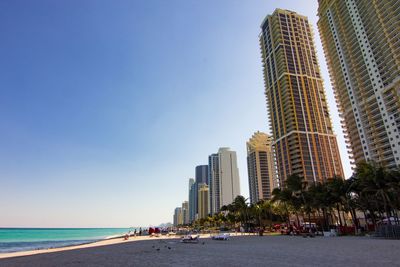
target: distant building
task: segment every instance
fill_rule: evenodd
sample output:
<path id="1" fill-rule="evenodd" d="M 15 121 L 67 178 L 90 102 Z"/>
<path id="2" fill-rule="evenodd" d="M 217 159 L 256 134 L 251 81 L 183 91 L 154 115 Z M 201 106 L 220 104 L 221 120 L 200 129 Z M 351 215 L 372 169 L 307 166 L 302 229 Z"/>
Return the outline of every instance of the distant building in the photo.
<path id="1" fill-rule="evenodd" d="M 192 177 L 189 180 L 189 222 L 193 222 L 196 218 L 197 212 L 197 185 Z"/>
<path id="2" fill-rule="evenodd" d="M 209 190 L 207 184 L 204 183 L 200 183 L 198 186 L 198 219 L 205 218 L 208 216 L 209 206 L 208 208 L 209 198 Z"/>
<path id="3" fill-rule="evenodd" d="M 197 184 L 203 183 L 208 184 L 208 165 L 198 165 L 200 166 L 196 166 L 195 171 L 195 180 Z"/>
<path id="4" fill-rule="evenodd" d="M 182 209 L 181 207 L 176 207 L 178 208 L 175 208 L 174 216 L 173 220 L 174 226 L 182 225 L 183 224 L 183 220 Z"/>
<path id="5" fill-rule="evenodd" d="M 208 182 L 208 165 L 200 165 L 195 167 L 195 180 L 190 178 L 189 183 L 189 221 L 190 223 L 197 219 L 199 210 L 198 203 L 198 198 L 199 184 L 203 183 L 207 184 Z"/>
<path id="6" fill-rule="evenodd" d="M 188 201 L 184 201 L 182 204 L 182 212 L 183 224 L 185 224 L 185 225 L 190 223 L 189 216 L 189 203 Z"/>
<path id="7" fill-rule="evenodd" d="M 219 167 L 219 158 L 218 154 L 211 154 L 209 157 L 209 161 L 208 170 L 209 174 L 208 174 L 209 196 L 209 213 L 213 214 L 219 209 L 220 205 L 220 188 Z"/>
<path id="8" fill-rule="evenodd" d="M 342 122 L 345 132 L 347 147 L 352 155 L 351 158 L 356 164 L 365 161 L 375 161 L 386 167 L 393 168 L 400 165 L 400 23 L 400 1 L 396 0 L 369 1 L 353 0 L 319 0 L 318 14 L 319 18 L 318 25 L 336 98 L 342 118 Z"/>
<path id="9" fill-rule="evenodd" d="M 247 143 L 247 162 L 249 182 L 250 198 L 250 203 L 256 203 L 262 199 L 271 199 L 272 190 L 275 188 L 277 183 L 276 170 L 272 144 L 272 137 L 262 132 L 256 132 L 249 140 Z"/>
<path id="10" fill-rule="evenodd" d="M 315 49 L 312 31 L 307 17 L 288 10 L 276 9 L 274 13 L 266 17 L 261 26 L 260 40 L 264 73 L 265 92 L 267 99 L 270 121 L 274 139 L 273 143 L 276 156 L 277 166 L 280 183 L 284 186 L 285 179 L 292 174 L 298 175 L 311 184 L 317 182 L 323 182 L 336 175 L 344 177 L 337 141 L 332 127 L 326 98 Z"/>
<path id="11" fill-rule="evenodd" d="M 218 152 L 209 156 L 209 178 L 208 176 L 209 194 L 210 195 L 209 202 L 210 207 L 209 209 L 211 214 L 217 213 L 223 205 L 227 205 L 232 203 L 236 196 L 240 195 L 240 185 L 239 172 L 237 166 L 237 160 L 235 151 L 230 151 L 229 148 L 220 148 Z"/>

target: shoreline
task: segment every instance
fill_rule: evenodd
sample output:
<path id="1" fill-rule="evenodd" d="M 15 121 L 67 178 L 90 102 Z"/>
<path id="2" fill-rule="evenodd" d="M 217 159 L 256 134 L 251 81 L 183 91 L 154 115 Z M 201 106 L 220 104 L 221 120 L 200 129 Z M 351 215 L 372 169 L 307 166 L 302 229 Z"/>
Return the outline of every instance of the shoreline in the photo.
<path id="1" fill-rule="evenodd" d="M 171 239 L 176 239 L 181 237 L 179 236 L 167 236 L 163 235 L 157 236 L 152 236 L 146 235 L 148 236 L 130 236 L 128 240 L 125 240 L 124 237 L 125 236 L 113 237 L 107 239 L 97 240 L 97 241 L 82 243 L 84 244 L 66 246 L 54 248 L 42 249 L 31 250 L 23 251 L 12 252 L 0 253 L 0 259 L 29 256 L 34 255 L 48 253 L 58 252 L 72 250 L 87 248 L 106 246 L 110 245 L 140 241 L 148 240 Z M 203 238 L 209 235 L 202 235 Z"/>

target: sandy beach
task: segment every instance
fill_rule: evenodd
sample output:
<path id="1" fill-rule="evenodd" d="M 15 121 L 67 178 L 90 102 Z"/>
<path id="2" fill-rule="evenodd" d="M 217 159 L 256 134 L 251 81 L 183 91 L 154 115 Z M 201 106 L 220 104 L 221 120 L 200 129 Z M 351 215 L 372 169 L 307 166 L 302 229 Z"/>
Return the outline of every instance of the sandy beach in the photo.
<path id="1" fill-rule="evenodd" d="M 176 239 L 176 236 L 161 236 L 157 237 L 157 236 L 152 237 L 148 236 L 137 236 L 135 237 L 131 237 L 126 241 L 123 237 L 119 238 L 114 238 L 98 241 L 80 245 L 72 246 L 68 246 L 64 247 L 47 249 L 35 250 L 17 252 L 5 253 L 0 253 L 0 260 L 6 258 L 11 258 L 15 257 L 28 256 L 40 254 L 58 252 L 72 250 L 88 248 L 98 247 L 117 244 L 126 243 L 137 241 L 165 239 Z M 205 237 L 207 236 L 202 236 Z"/>
<path id="2" fill-rule="evenodd" d="M 227 241 L 215 241 L 208 238 L 202 238 L 198 244 L 183 244 L 176 238 L 169 238 L 155 239 L 147 237 L 142 237 L 128 241 L 114 240 L 109 240 L 72 248 L 65 248 L 45 251 L 50 253 L 43 253 L 27 256 L 20 254 L 16 257 L 0 259 L 0 266 L 134 266 L 398 266 L 400 262 L 400 242 L 396 240 L 384 240 L 365 237 L 307 238 L 287 236 L 236 236 Z"/>

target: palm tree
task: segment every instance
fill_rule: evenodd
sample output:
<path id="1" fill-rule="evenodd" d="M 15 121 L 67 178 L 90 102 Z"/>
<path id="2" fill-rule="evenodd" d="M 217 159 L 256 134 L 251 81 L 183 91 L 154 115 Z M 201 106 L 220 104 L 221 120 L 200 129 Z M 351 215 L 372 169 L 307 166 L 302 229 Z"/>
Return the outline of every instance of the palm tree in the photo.
<path id="1" fill-rule="evenodd" d="M 356 190 L 357 190 L 356 184 L 354 176 L 353 176 L 348 179 L 344 181 L 343 188 L 344 194 L 342 197 L 342 202 L 344 211 L 349 212 L 350 212 L 354 226 L 355 226 L 357 230 L 359 227 L 359 223 L 357 217 L 356 209 L 357 207 L 357 203 L 356 198 L 357 194 Z"/>
<path id="2" fill-rule="evenodd" d="M 333 205 L 334 205 L 336 209 L 338 214 L 339 224 L 341 226 L 343 226 L 341 215 L 341 207 L 343 204 L 343 198 L 346 194 L 346 190 L 344 181 L 341 177 L 335 176 L 327 180 L 326 185 L 328 192 L 330 195 L 331 201 Z"/>
<path id="3" fill-rule="evenodd" d="M 387 169 L 372 162 L 368 163 L 365 162 L 360 164 L 356 167 L 355 180 L 359 190 L 358 195 L 359 204 L 361 208 L 368 211 L 373 223 L 374 227 L 376 227 L 376 214 L 377 212 L 381 218 L 384 212 L 387 218 L 390 218 L 395 208 L 396 196 L 393 192 L 393 188 L 391 186 L 393 177 Z M 396 179 L 394 179 L 395 184 Z M 394 192 L 396 192 L 395 188 Z"/>
<path id="4" fill-rule="evenodd" d="M 289 210 L 290 210 L 292 203 L 292 192 L 289 190 L 285 188 L 283 189 L 279 188 L 275 188 L 272 193 L 272 201 L 275 205 L 275 210 L 289 225 L 290 223 L 289 217 L 290 213 Z"/>
<path id="5" fill-rule="evenodd" d="M 297 219 L 297 225 L 300 226 L 299 213 L 299 212 L 305 204 L 306 199 L 305 198 L 305 193 L 307 189 L 307 182 L 301 177 L 295 174 L 291 174 L 293 175 L 288 176 L 285 182 L 285 186 L 283 191 L 287 190 L 285 194 L 287 194 L 289 198 L 289 202 L 291 207 L 292 207 Z"/>
<path id="6" fill-rule="evenodd" d="M 261 200 L 256 204 L 259 205 L 261 212 L 261 219 L 264 220 L 276 221 L 276 215 L 279 215 L 273 213 L 273 204 L 271 200 Z"/>
<path id="7" fill-rule="evenodd" d="M 317 211 L 318 217 L 320 217 L 320 211 L 322 211 L 323 221 L 323 229 L 327 230 L 329 225 L 329 221 L 328 216 L 333 205 L 333 203 L 331 195 L 328 190 L 328 189 L 326 185 L 326 184 L 318 183 L 311 185 L 308 189 L 308 193 L 310 194 L 311 202 L 311 206 Z"/>
<path id="8" fill-rule="evenodd" d="M 243 196 L 239 195 L 234 200 L 232 204 L 233 205 L 233 209 L 237 216 L 242 227 L 243 223 L 246 225 L 248 221 L 248 209 L 247 198 L 246 200 Z"/>

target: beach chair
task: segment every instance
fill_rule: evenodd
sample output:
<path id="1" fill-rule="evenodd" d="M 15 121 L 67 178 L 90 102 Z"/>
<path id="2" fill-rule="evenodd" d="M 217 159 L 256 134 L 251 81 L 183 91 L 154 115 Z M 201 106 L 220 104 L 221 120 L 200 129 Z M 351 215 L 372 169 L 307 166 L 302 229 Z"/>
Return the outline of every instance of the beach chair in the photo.
<path id="1" fill-rule="evenodd" d="M 198 243 L 199 241 L 199 237 L 200 237 L 199 235 L 193 236 L 191 235 L 187 235 L 183 237 L 181 241 L 183 243 Z"/>

